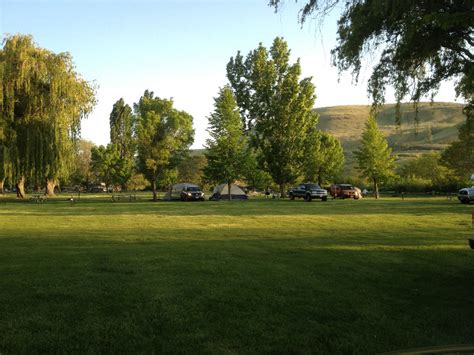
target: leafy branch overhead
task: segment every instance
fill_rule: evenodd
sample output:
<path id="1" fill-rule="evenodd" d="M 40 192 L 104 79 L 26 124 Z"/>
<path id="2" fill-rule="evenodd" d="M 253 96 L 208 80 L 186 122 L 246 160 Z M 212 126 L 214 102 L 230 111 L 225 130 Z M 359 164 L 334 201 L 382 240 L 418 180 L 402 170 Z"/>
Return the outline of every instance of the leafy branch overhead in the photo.
<path id="1" fill-rule="evenodd" d="M 378 62 L 373 69 L 368 88 L 376 105 L 383 103 L 387 87 L 392 86 L 395 90 L 397 102 L 408 98 L 416 103 L 425 95 L 434 95 L 443 81 L 452 79 L 456 80 L 456 93 L 472 105 L 474 89 L 474 34 L 473 30 L 474 20 L 473 2 L 469 0 L 414 1 L 410 0 L 306 0 L 301 10 L 300 22 L 304 23 L 311 16 L 322 18 L 332 10 L 343 8 L 338 23 L 338 42 L 332 53 L 333 63 L 341 71 L 351 71 L 357 82 L 364 57 L 378 53 L 379 57 Z M 269 4 L 278 10 L 283 0 L 271 0 Z"/>

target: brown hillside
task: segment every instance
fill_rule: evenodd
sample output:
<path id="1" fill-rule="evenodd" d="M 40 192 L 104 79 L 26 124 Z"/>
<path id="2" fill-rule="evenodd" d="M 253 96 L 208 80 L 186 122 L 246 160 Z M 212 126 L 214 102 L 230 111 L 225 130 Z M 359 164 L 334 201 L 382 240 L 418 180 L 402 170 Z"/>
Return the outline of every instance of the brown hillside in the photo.
<path id="1" fill-rule="evenodd" d="M 395 121 L 395 104 L 384 105 L 377 117 L 377 121 L 394 151 L 400 158 L 416 156 L 421 153 L 434 150 L 438 151 L 445 149 L 448 144 L 457 139 L 457 127 L 466 120 L 462 112 L 463 104 L 453 103 L 419 103 L 419 122 L 417 127 L 414 123 L 415 111 L 412 104 L 402 104 L 401 111 L 401 125 L 397 125 Z M 370 106 L 359 105 L 357 106 L 341 106 L 318 108 L 314 110 L 320 115 L 318 126 L 321 130 L 329 132 L 340 139 L 349 160 L 353 150 L 357 149 L 358 143 L 370 110 Z"/>

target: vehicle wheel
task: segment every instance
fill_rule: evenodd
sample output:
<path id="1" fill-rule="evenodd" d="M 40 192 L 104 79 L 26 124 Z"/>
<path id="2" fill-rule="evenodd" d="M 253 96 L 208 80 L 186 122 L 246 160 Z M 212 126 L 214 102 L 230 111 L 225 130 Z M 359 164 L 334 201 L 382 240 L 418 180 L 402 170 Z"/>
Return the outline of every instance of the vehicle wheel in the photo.
<path id="1" fill-rule="evenodd" d="M 290 200 L 294 200 L 295 199 L 294 195 L 290 194 Z"/>
<path id="2" fill-rule="evenodd" d="M 325 202 L 327 201 L 327 196 L 323 196 L 325 197 L 322 197 L 322 201 Z"/>
<path id="3" fill-rule="evenodd" d="M 306 195 L 305 198 L 305 199 L 307 202 L 311 202 L 312 201 L 312 197 L 310 195 Z"/>
<path id="4" fill-rule="evenodd" d="M 462 198 L 461 203 L 465 204 L 469 204 L 470 202 L 470 200 L 468 199 L 463 199 Z"/>

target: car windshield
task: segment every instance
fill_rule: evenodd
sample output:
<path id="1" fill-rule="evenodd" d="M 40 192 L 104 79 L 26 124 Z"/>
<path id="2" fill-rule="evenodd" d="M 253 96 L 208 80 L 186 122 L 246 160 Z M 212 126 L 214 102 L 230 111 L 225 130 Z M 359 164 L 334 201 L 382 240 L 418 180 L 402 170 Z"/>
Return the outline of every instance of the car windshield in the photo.
<path id="1" fill-rule="evenodd" d="M 344 190 L 349 190 L 353 189 L 353 187 L 349 185 L 344 185 L 346 186 L 341 186 L 341 189 Z"/>
<path id="2" fill-rule="evenodd" d="M 199 187 L 188 187 L 187 186 L 186 191 L 192 192 L 196 192 L 200 191 Z"/>
<path id="3" fill-rule="evenodd" d="M 313 189 L 311 190 L 317 189 L 321 189 L 319 185 L 315 184 L 308 184 L 307 186 L 306 184 L 306 189 Z"/>

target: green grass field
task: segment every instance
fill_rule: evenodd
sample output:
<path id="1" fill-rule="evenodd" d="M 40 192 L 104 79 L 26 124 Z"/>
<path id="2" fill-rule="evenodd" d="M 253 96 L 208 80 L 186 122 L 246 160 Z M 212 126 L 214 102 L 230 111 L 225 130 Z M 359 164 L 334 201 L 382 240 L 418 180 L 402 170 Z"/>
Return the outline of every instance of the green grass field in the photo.
<path id="1" fill-rule="evenodd" d="M 39 205 L 0 198 L 0 353 L 153 353 L 174 352 L 251 353 L 271 352 L 370 353 L 449 344 L 474 344 L 474 250 L 469 249 L 467 238 L 474 237 L 471 219 L 474 206 L 439 198 L 340 200 L 307 203 L 303 201 L 255 200 L 244 202 L 212 202 L 194 203 L 137 201 L 113 203 L 104 196 L 84 198 L 72 205 L 62 196 Z"/>

